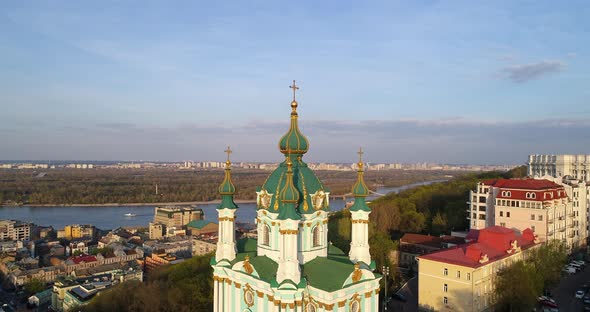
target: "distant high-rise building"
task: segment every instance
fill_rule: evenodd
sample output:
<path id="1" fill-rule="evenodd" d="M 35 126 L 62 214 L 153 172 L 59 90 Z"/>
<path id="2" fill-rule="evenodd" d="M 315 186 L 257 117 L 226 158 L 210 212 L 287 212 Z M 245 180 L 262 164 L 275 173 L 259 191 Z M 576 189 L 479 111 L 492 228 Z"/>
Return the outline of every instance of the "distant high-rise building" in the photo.
<path id="1" fill-rule="evenodd" d="M 541 177 L 546 175 L 556 177 L 569 176 L 578 180 L 586 181 L 590 181 L 590 155 L 530 155 L 527 163 L 528 171 L 528 175 L 532 177 Z"/>
<path id="2" fill-rule="evenodd" d="M 194 207 L 155 207 L 154 223 L 158 223 L 163 224 L 166 228 L 170 228 L 174 227 L 181 228 L 187 224 L 191 221 L 196 220 L 202 220 L 204 216 L 202 209 Z"/>

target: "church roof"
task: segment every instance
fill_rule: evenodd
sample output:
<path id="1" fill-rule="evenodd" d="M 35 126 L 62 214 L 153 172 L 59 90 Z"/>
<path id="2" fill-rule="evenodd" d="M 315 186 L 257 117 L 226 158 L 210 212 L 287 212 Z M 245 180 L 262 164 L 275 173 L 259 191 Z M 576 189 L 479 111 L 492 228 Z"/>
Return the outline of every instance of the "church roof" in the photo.
<path id="1" fill-rule="evenodd" d="M 329 245 L 328 250 L 328 257 L 318 257 L 308 262 L 303 265 L 303 275 L 307 278 L 309 285 L 322 290 L 330 292 L 341 289 L 346 280 L 354 270 L 354 265 L 343 251 L 333 245 Z"/>
<path id="2" fill-rule="evenodd" d="M 272 195 L 267 209 L 271 212 L 281 214 L 283 208 L 289 210 L 288 212 L 282 212 L 283 215 L 287 214 L 292 218 L 300 219 L 296 214 L 310 214 L 315 212 L 314 206 L 312 200 L 312 195 L 319 191 L 326 191 L 321 182 L 313 172 L 302 159 L 303 154 L 308 151 L 308 140 L 300 133 L 297 123 L 297 103 L 295 100 L 291 103 L 292 108 L 290 129 L 284 137 L 279 141 L 279 149 L 286 157 L 285 161 L 280 164 L 269 176 L 263 185 L 259 190 L 264 190 Z M 288 177 L 289 163 L 291 163 L 292 177 L 292 183 Z M 329 211 L 329 207 L 325 204 L 318 207 L 321 210 Z M 296 211 L 290 211 L 293 205 Z"/>

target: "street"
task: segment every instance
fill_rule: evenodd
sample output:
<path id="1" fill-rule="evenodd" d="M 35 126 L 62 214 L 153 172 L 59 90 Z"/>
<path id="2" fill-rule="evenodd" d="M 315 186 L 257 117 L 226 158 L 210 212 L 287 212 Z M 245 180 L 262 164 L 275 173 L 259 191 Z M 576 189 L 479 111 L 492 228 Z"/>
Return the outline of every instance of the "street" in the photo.
<path id="1" fill-rule="evenodd" d="M 414 277 L 408 281 L 406 285 L 397 292 L 401 294 L 407 299 L 407 302 L 402 302 L 398 300 L 392 298 L 390 302 L 388 307 L 388 311 L 393 311 L 414 312 L 418 312 L 418 278 Z"/>
<path id="2" fill-rule="evenodd" d="M 552 296 L 558 304 L 560 311 L 584 311 L 584 304 L 582 299 L 578 299 L 574 297 L 576 290 L 580 290 L 584 284 L 590 285 L 590 268 L 586 267 L 584 271 L 564 277 L 555 289 L 551 290 Z"/>

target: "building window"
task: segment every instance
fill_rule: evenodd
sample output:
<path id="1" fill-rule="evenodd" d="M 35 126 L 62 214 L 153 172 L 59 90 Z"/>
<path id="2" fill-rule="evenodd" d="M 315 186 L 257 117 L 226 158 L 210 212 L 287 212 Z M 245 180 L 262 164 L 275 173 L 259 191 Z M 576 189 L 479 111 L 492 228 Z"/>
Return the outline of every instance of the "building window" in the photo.
<path id="1" fill-rule="evenodd" d="M 532 193 L 530 198 L 535 199 L 536 197 L 536 193 Z"/>
<path id="2" fill-rule="evenodd" d="M 443 298 L 443 302 L 446 306 L 448 303 L 448 298 L 446 297 Z"/>
<path id="3" fill-rule="evenodd" d="M 263 224 L 262 242 L 263 245 L 270 246 L 270 228 L 267 224 Z"/>
<path id="4" fill-rule="evenodd" d="M 444 268 L 443 273 L 444 276 L 448 276 L 448 269 L 446 268 Z"/>
<path id="5" fill-rule="evenodd" d="M 500 225 L 501 227 L 505 227 L 507 225 L 503 222 L 501 222 Z"/>
<path id="6" fill-rule="evenodd" d="M 460 278 L 461 274 L 460 275 L 460 271 L 457 271 L 456 277 L 459 278 Z"/>
<path id="7" fill-rule="evenodd" d="M 313 247 L 321 246 L 320 245 L 320 228 L 319 226 L 315 226 L 313 230 Z"/>
<path id="8" fill-rule="evenodd" d="M 531 229 L 534 233 L 535 231 L 535 226 L 533 225 L 531 225 Z"/>
<path id="9" fill-rule="evenodd" d="M 543 221 L 543 215 L 538 215 L 538 221 Z"/>
<path id="10" fill-rule="evenodd" d="M 499 213 L 500 217 L 503 217 L 503 211 L 500 211 Z"/>
<path id="11" fill-rule="evenodd" d="M 448 292 L 448 285 L 446 284 L 444 284 L 443 290 L 445 293 Z"/>
<path id="12" fill-rule="evenodd" d="M 471 274 L 469 273 L 467 273 L 467 280 L 469 281 L 471 277 Z"/>
<path id="13" fill-rule="evenodd" d="M 510 212 L 508 212 L 510 211 L 506 212 L 506 217 L 510 218 L 508 217 L 510 217 Z"/>
<path id="14" fill-rule="evenodd" d="M 533 220 L 535 220 L 535 215 L 533 214 L 531 214 L 531 220 L 535 221 Z"/>
<path id="15" fill-rule="evenodd" d="M 506 197 L 511 197 L 511 192 L 509 191 L 506 192 Z"/>

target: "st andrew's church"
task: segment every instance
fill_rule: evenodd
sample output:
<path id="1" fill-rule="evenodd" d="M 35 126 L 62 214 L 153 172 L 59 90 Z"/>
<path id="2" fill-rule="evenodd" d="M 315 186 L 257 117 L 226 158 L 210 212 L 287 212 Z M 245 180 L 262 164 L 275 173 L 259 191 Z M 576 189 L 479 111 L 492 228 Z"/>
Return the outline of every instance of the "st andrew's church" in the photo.
<path id="1" fill-rule="evenodd" d="M 308 151 L 309 143 L 298 127 L 297 103 L 295 99 L 296 84 L 291 85 L 294 95 L 291 104 L 290 127 L 287 133 L 280 139 L 279 148 L 285 159 L 257 190 L 257 216 L 255 220 L 259 239 L 235 239 L 235 218 L 238 207 L 234 202 L 235 187 L 231 179 L 231 164 L 228 156 L 225 171 L 225 177 L 219 188 L 222 200 L 218 207 L 219 233 L 216 254 L 212 260 L 214 287 L 214 312 L 271 312 L 297 312 L 336 311 L 365 312 L 378 310 L 379 283 L 381 276 L 372 272 L 376 268 L 369 251 L 368 228 L 370 209 L 364 201 L 369 192 L 363 178 L 363 163 L 359 159 L 357 180 L 352 189 L 356 201 L 350 208 L 352 221 L 350 253 L 347 255 L 328 241 L 328 214 L 330 210 L 329 192 L 303 160 L 304 154 Z"/>

